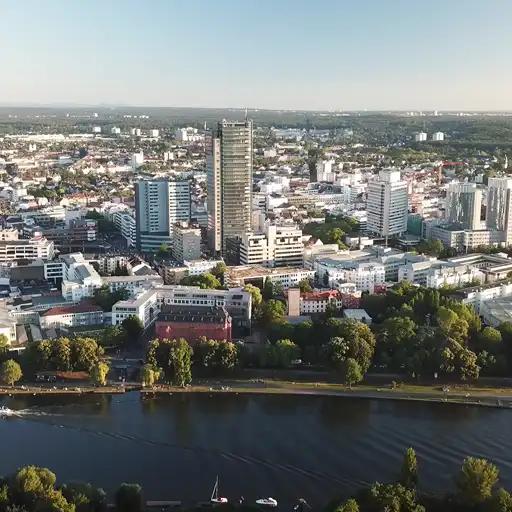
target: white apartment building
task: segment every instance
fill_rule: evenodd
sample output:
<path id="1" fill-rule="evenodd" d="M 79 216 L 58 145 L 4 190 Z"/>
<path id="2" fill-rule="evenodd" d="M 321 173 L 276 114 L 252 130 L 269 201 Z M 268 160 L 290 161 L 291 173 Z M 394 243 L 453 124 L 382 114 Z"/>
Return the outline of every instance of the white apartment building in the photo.
<path id="1" fill-rule="evenodd" d="M 94 291 L 102 286 L 102 279 L 91 264 L 87 262 L 81 253 L 72 253 L 59 256 L 59 258 L 62 263 L 61 267 L 62 271 L 62 283 L 61 288 L 63 298 L 74 303 L 78 302 L 85 298 L 94 296 Z M 53 276 L 57 271 L 57 265 L 51 265 L 46 268 L 53 270 Z"/>
<path id="2" fill-rule="evenodd" d="M 136 221 L 134 217 L 131 213 L 124 211 L 118 211 L 113 214 L 112 218 L 113 222 L 119 230 L 124 238 L 126 239 L 128 247 L 136 246 Z"/>
<path id="3" fill-rule="evenodd" d="M 338 311 L 341 310 L 343 305 L 341 292 L 337 290 L 329 290 L 330 291 L 304 293 L 300 295 L 299 308 L 301 315 L 306 315 L 324 313 L 326 312 L 328 306 L 334 306 Z"/>
<path id="4" fill-rule="evenodd" d="M 387 237 L 400 234 L 407 230 L 408 199 L 407 182 L 401 180 L 400 171 L 394 170 L 384 170 L 379 172 L 379 179 L 368 182 L 367 215 L 368 213 L 367 228 L 369 231 L 377 234 L 383 237 Z"/>
<path id="5" fill-rule="evenodd" d="M 195 142 L 200 140 L 203 138 L 201 134 L 199 134 L 197 129 L 192 127 L 188 127 L 184 128 L 178 128 L 175 132 L 175 136 L 178 142 Z"/>
<path id="6" fill-rule="evenodd" d="M 444 141 L 444 138 L 445 136 L 443 132 L 434 132 L 432 136 L 432 141 Z"/>
<path id="7" fill-rule="evenodd" d="M 86 304 L 79 304 L 70 306 L 62 306 L 54 307 L 45 312 L 40 314 L 40 325 L 42 329 L 69 327 L 77 327 L 102 325 L 104 314 L 101 308 L 97 306 Z"/>
<path id="8" fill-rule="evenodd" d="M 159 310 L 157 299 L 157 294 L 154 288 L 150 288 L 140 292 L 134 297 L 115 303 L 112 308 L 112 314 L 111 319 L 112 325 L 120 325 L 127 318 L 131 316 L 137 317 L 145 328 L 149 326 L 157 317 Z"/>
<path id="9" fill-rule="evenodd" d="M 109 286 L 111 292 L 121 289 L 126 289 L 130 295 L 136 295 L 143 291 L 163 283 L 163 278 L 157 274 L 148 275 L 144 274 L 142 275 L 112 276 L 102 277 L 102 284 Z"/>
<path id="10" fill-rule="evenodd" d="M 338 266 L 333 266 L 323 261 L 319 261 L 314 264 L 319 278 L 323 282 L 326 278 L 328 286 L 332 288 L 337 288 L 339 284 L 352 283 L 355 285 L 357 290 L 373 293 L 376 285 L 385 283 L 385 272 L 384 265 L 372 262 L 366 262 L 348 261 L 344 262 Z"/>
<path id="11" fill-rule="evenodd" d="M 190 220 L 191 205 L 190 184 L 188 180 L 142 180 L 135 183 L 136 228 L 137 248 L 143 252 L 156 252 L 162 244 L 169 246 L 172 245 L 172 225 L 177 222 Z"/>
<path id="12" fill-rule="evenodd" d="M 0 240 L 0 263 L 9 264 L 17 260 L 29 260 L 42 259 L 46 260 L 53 259 L 55 253 L 54 242 L 48 240 L 40 235 L 39 235 L 27 240 L 23 239 L 14 239 Z"/>
<path id="13" fill-rule="evenodd" d="M 427 140 L 427 133 L 423 132 L 418 132 L 420 133 L 415 134 L 415 141 L 418 142 L 423 142 Z"/>
<path id="14" fill-rule="evenodd" d="M 240 264 L 244 265 L 251 264 L 262 265 L 268 267 L 302 266 L 304 249 L 302 241 L 302 230 L 295 227 L 279 226 L 272 226 L 268 226 L 263 234 L 248 233 L 242 236 L 240 247 Z"/>
<path id="15" fill-rule="evenodd" d="M 486 303 L 497 298 L 508 297 L 512 295 L 512 284 L 487 284 L 485 285 L 473 287 L 457 291 L 456 294 L 461 300 L 465 304 L 473 306 L 477 313 L 480 314 Z"/>
<path id="16" fill-rule="evenodd" d="M 132 154 L 131 159 L 131 166 L 133 170 L 135 170 L 140 167 L 144 164 L 144 154 L 142 150 L 140 152 L 134 153 Z"/>

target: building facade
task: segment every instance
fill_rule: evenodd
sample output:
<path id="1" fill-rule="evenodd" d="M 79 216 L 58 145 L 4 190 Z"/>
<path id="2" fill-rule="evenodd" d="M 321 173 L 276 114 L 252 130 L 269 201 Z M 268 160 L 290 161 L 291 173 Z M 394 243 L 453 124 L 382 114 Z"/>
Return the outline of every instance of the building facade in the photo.
<path id="1" fill-rule="evenodd" d="M 227 256 L 228 249 L 246 233 L 251 231 L 252 203 L 253 138 L 252 131 L 252 121 L 233 122 L 225 120 L 219 123 L 214 133 L 207 137 L 206 145 L 207 159 L 207 174 L 208 196 L 207 200 L 208 214 L 208 236 L 209 246 L 214 255 L 221 254 Z"/>
<path id="2" fill-rule="evenodd" d="M 137 248 L 142 252 L 155 252 L 163 245 L 170 246 L 172 242 L 172 225 L 179 221 L 189 221 L 190 217 L 191 205 L 190 182 L 186 180 L 180 181 L 158 180 L 143 180 L 135 183 L 136 231 Z"/>
<path id="3" fill-rule="evenodd" d="M 407 230 L 408 199 L 407 182 L 401 180 L 400 172 L 395 170 L 384 170 L 379 172 L 379 179 L 368 182 L 367 215 L 367 230 L 385 238 L 403 233 Z"/>

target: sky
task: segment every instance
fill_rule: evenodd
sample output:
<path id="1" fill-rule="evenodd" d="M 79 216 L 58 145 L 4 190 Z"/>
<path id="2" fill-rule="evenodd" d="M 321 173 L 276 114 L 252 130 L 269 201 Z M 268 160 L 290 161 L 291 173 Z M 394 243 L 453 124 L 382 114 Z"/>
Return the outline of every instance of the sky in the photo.
<path id="1" fill-rule="evenodd" d="M 33 104 L 165 106 L 184 107 L 233 107 L 323 110 L 407 110 L 418 109 L 459 110 L 512 110 L 512 0 L 71 0 L 0 0 L 0 104 L 22 105 Z"/>

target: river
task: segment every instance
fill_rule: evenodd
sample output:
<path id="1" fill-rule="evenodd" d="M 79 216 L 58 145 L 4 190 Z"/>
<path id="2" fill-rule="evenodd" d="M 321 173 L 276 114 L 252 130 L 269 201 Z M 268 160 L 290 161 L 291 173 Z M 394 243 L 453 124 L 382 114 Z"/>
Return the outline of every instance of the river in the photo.
<path id="1" fill-rule="evenodd" d="M 0 421 L 0 474 L 9 474 L 21 465 L 34 464 L 51 468 L 61 481 L 88 481 L 104 488 L 111 494 L 122 481 L 142 483 L 146 499 L 179 499 L 190 503 L 208 499 L 217 473 L 220 478 L 221 495 L 234 499 L 242 495 L 249 501 L 261 496 L 273 496 L 285 504 L 304 496 L 312 505 L 321 505 L 337 494 L 347 494 L 376 479 L 387 481 L 398 476 L 403 450 L 412 445 L 418 453 L 421 486 L 424 490 L 437 491 L 450 488 L 454 474 L 467 454 L 489 458 L 499 466 L 503 485 L 512 486 L 512 410 L 456 405 L 309 396 L 179 394 L 144 400 L 135 392 L 115 396 L 54 397 L 42 396 L 5 398 L 0 404 L 21 411 L 21 416 Z"/>

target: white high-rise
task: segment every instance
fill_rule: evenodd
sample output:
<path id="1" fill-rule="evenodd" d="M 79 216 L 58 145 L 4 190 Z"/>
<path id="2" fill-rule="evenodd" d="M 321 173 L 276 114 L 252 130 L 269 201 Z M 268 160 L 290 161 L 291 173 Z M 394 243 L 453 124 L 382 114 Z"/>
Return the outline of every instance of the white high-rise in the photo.
<path id="1" fill-rule="evenodd" d="M 136 228 L 137 248 L 143 252 L 155 252 L 162 244 L 171 245 L 172 225 L 179 221 L 189 221 L 191 205 L 190 182 L 186 180 L 178 181 L 163 180 L 144 180 L 135 182 Z"/>
<path id="2" fill-rule="evenodd" d="M 504 231 L 504 242 L 508 245 L 512 244 L 512 178 L 489 178 L 488 183 L 486 217 L 486 221 L 487 229 L 500 231 Z"/>
<path id="3" fill-rule="evenodd" d="M 208 238 L 211 251 L 215 254 L 221 254 L 229 258 L 228 251 L 240 242 L 242 236 L 251 230 L 252 208 L 252 184 L 253 152 L 252 121 L 233 122 L 224 120 L 218 124 L 216 131 L 207 138 L 207 156 L 208 192 L 207 204 L 208 212 Z"/>
<path id="4" fill-rule="evenodd" d="M 463 229 L 477 230 L 481 228 L 482 188 L 475 183 L 459 182 L 453 182 L 448 185 L 446 200 L 445 217 L 446 221 L 450 223 L 459 224 Z"/>
<path id="5" fill-rule="evenodd" d="M 375 233 L 383 237 L 387 237 L 400 234 L 405 232 L 407 228 L 408 200 L 407 182 L 401 180 L 400 171 L 394 170 L 381 170 L 378 179 L 369 182 L 368 187 L 367 210 L 367 228 L 370 232 Z"/>

